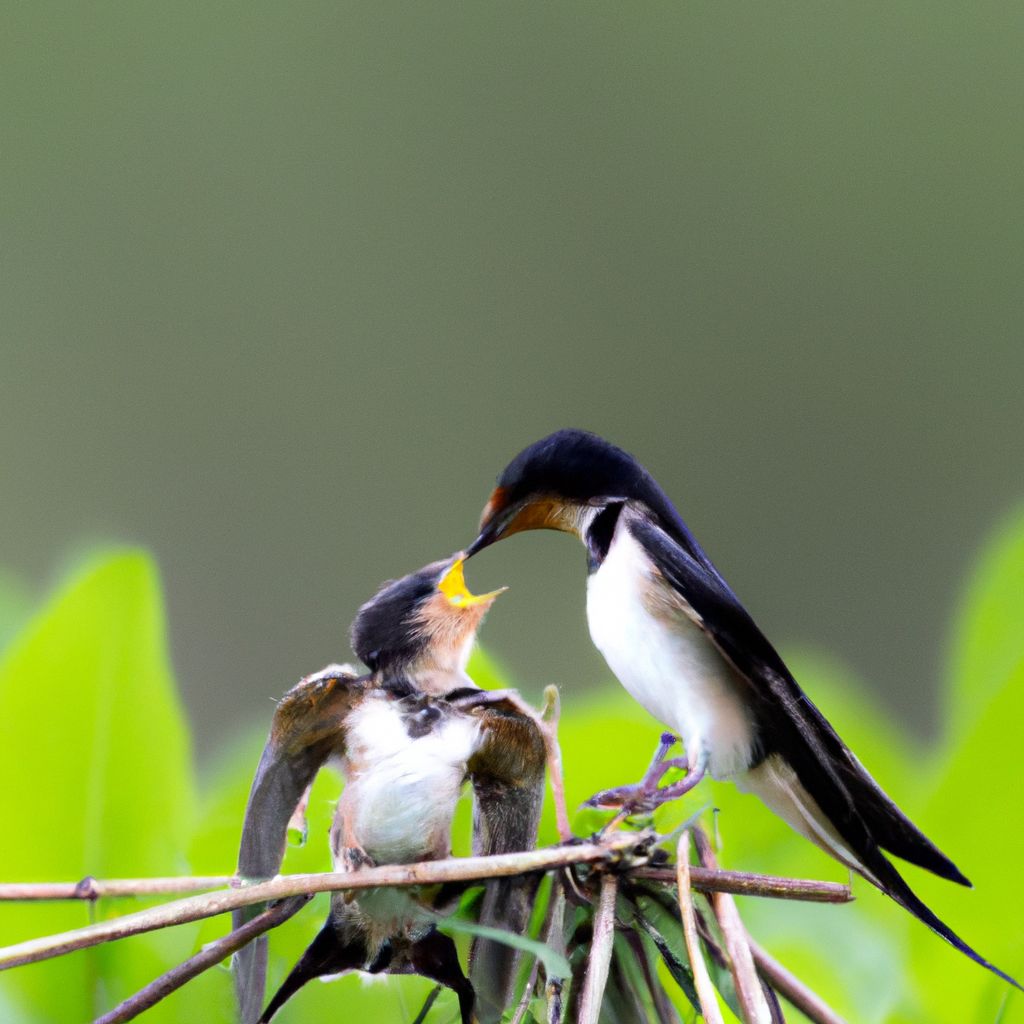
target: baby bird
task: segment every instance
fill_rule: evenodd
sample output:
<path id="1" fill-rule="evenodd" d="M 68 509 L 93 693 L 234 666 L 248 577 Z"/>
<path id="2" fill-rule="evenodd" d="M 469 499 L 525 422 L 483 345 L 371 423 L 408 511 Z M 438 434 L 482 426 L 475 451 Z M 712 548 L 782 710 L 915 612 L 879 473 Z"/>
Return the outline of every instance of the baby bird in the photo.
<path id="1" fill-rule="evenodd" d="M 289 821 L 322 764 L 335 762 L 346 779 L 329 838 L 336 871 L 355 871 L 364 865 L 412 863 L 450 857 L 452 818 L 465 780 L 474 790 L 474 854 L 529 850 L 536 841 L 544 778 L 544 742 L 536 723 L 509 698 L 479 690 L 465 672 L 478 625 L 501 590 L 478 596 L 467 591 L 460 554 L 388 584 L 360 610 L 352 628 L 352 647 L 371 671 L 361 677 L 341 666 L 331 666 L 304 679 L 281 700 L 253 784 L 243 826 L 238 872 L 245 879 L 273 877 L 281 865 Z M 262 1013 L 267 940 L 258 940 L 236 956 L 236 983 L 244 1024 L 270 1021 L 279 1008 L 311 978 L 354 970 L 420 974 L 451 988 L 458 997 L 462 1023 L 497 1021 L 514 978 L 515 954 L 507 945 L 479 939 L 471 952 L 471 981 L 463 974 L 453 941 L 436 929 L 433 916 L 439 898 L 417 890 L 380 888 L 333 894 L 328 920 Z M 513 931 L 523 931 L 529 918 L 529 888 L 522 880 L 504 879 L 488 883 L 480 919 Z M 236 913 L 236 927 L 259 911 L 256 906 Z"/>

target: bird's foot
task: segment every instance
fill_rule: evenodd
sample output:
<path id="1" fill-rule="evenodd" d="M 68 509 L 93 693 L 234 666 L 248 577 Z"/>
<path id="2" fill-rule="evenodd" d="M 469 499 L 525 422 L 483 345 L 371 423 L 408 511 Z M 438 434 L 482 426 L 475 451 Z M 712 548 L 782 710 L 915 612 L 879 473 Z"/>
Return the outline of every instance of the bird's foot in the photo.
<path id="1" fill-rule="evenodd" d="M 687 778 L 676 784 L 664 787 L 651 787 L 642 782 L 613 788 L 599 792 L 585 802 L 583 806 L 605 810 L 616 810 L 627 816 L 651 813 L 664 803 L 680 796 L 688 790 L 678 788 L 690 780 Z"/>
<path id="2" fill-rule="evenodd" d="M 584 806 L 619 811 L 619 817 L 651 813 L 666 802 L 679 798 L 695 786 L 704 775 L 704 766 L 691 764 L 686 758 L 667 758 L 668 752 L 678 740 L 673 734 L 664 733 L 656 754 L 643 778 L 639 783 L 617 787 L 599 792 L 586 801 Z M 659 782 L 671 767 L 687 771 L 685 779 L 659 788 Z"/>
<path id="3" fill-rule="evenodd" d="M 345 847 L 342 852 L 345 871 L 357 871 L 363 868 L 376 866 L 374 861 L 360 846 L 353 844 Z"/>
<path id="4" fill-rule="evenodd" d="M 347 872 L 355 872 L 361 869 L 376 866 L 372 858 L 358 844 L 352 843 L 343 848 L 339 859 L 341 863 L 336 865 L 338 869 Z M 346 890 L 341 897 L 342 901 L 347 904 L 352 902 L 357 898 L 359 890 Z"/>

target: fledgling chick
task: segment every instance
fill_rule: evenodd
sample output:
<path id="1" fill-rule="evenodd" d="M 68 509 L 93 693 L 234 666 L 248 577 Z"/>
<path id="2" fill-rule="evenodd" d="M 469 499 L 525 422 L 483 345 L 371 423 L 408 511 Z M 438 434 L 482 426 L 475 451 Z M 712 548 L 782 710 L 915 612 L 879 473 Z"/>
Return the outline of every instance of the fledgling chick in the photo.
<path id="1" fill-rule="evenodd" d="M 474 788 L 474 853 L 484 854 L 531 849 L 536 839 L 544 775 L 544 744 L 535 722 L 504 697 L 477 689 L 466 673 L 466 663 L 480 622 L 500 591 L 475 597 L 466 589 L 460 555 L 388 584 L 360 610 L 352 628 L 352 647 L 371 671 L 362 677 L 334 665 L 301 681 L 281 701 L 249 796 L 239 858 L 239 875 L 248 879 L 274 876 L 282 861 L 288 822 L 322 763 L 334 761 L 346 779 L 331 831 L 331 847 L 336 871 L 355 871 L 365 864 L 401 864 L 449 857 L 452 819 L 465 780 Z M 262 1013 L 267 944 L 258 940 L 236 957 L 236 982 L 244 1023 L 269 1021 L 284 1003 L 311 978 L 351 971 L 423 974 L 456 992 L 463 1022 L 496 1020 L 514 976 L 515 955 L 505 944 L 478 940 L 472 952 L 472 984 L 463 973 L 453 941 L 436 929 L 431 912 L 438 910 L 428 891 L 384 888 L 333 894 L 327 922 Z M 489 883 L 481 919 L 517 932 L 525 927 L 529 914 L 529 895 L 520 879 Z M 236 926 L 259 910 L 236 913 Z"/>

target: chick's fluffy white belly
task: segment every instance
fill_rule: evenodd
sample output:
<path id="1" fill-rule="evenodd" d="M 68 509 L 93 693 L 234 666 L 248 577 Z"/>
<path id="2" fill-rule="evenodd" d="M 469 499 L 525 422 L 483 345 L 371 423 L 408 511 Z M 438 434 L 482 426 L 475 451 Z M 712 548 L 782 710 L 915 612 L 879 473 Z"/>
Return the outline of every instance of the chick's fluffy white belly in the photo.
<path id="1" fill-rule="evenodd" d="M 355 837 L 367 854 L 380 863 L 413 862 L 430 854 L 438 833 L 449 833 L 452 815 L 478 735 L 477 723 L 462 717 L 449 718 L 422 737 L 411 738 L 395 704 L 382 701 L 371 701 L 354 716 L 350 728 L 350 762 L 360 767 L 346 783 L 347 794 L 342 797 L 354 811 L 352 825 Z"/>
<path id="2" fill-rule="evenodd" d="M 654 615 L 643 595 L 653 587 L 667 587 L 665 582 L 656 576 L 647 555 L 621 520 L 606 558 L 588 580 L 587 613 L 591 638 L 622 685 L 647 711 L 682 737 L 689 757 L 696 757 L 702 748 L 709 756 L 709 772 L 718 779 L 742 773 L 750 763 L 753 745 L 753 726 L 738 692 L 734 671 L 700 627 L 683 612 Z"/>

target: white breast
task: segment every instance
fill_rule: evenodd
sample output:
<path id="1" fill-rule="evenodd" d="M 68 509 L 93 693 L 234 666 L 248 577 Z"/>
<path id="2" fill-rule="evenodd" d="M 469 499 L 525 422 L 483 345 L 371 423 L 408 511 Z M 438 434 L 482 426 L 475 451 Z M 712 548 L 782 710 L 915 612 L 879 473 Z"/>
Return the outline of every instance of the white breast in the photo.
<path id="1" fill-rule="evenodd" d="M 397 706 L 390 700 L 367 699 L 350 717 L 348 734 L 349 754 L 346 762 L 359 768 L 347 777 L 342 802 L 349 809 L 355 841 L 378 863 L 408 863 L 434 855 L 434 847 L 450 835 L 452 816 L 478 736 L 478 723 L 464 716 L 449 716 L 425 736 L 410 738 Z"/>
<path id="2" fill-rule="evenodd" d="M 714 778 L 726 778 L 744 770 L 752 759 L 753 727 L 738 690 L 739 684 L 733 669 L 698 625 L 683 612 L 666 606 L 654 615 L 643 598 L 650 588 L 668 586 L 659 578 L 655 580 L 653 567 L 645 552 L 626 527 L 628 512 L 623 513 L 605 560 L 588 580 L 587 611 L 590 636 L 623 686 L 652 715 L 682 737 L 689 756 L 696 756 L 702 747 L 709 756 L 709 769 Z"/>

